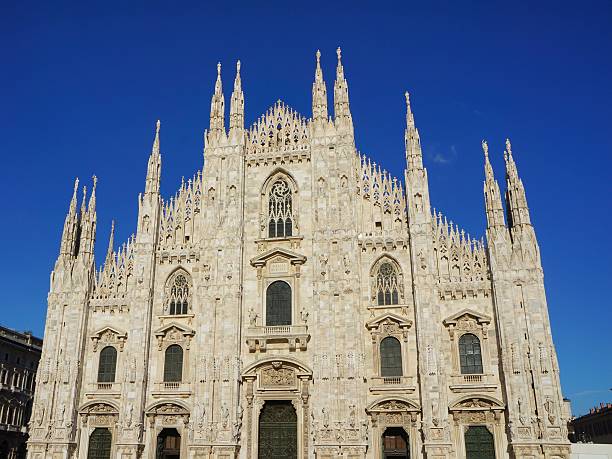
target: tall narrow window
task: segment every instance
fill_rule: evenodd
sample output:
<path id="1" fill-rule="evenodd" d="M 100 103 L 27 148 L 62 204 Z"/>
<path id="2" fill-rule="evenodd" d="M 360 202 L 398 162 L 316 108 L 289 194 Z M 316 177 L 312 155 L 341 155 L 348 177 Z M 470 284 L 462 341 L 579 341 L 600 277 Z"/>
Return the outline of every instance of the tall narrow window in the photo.
<path id="1" fill-rule="evenodd" d="M 268 212 L 268 237 L 273 238 L 288 237 L 292 236 L 293 218 L 293 209 L 291 188 L 285 179 L 277 179 L 274 183 L 271 188 L 269 195 Z"/>
<path id="2" fill-rule="evenodd" d="M 292 321 L 291 288 L 285 281 L 276 281 L 268 286 L 266 294 L 266 326 L 272 326 L 291 325 Z"/>
<path id="3" fill-rule="evenodd" d="M 395 268 L 391 262 L 385 261 L 380 264 L 376 277 L 375 288 L 375 294 L 378 305 L 395 305 L 399 303 L 399 297 L 398 274 Z"/>
<path id="4" fill-rule="evenodd" d="M 468 333 L 461 336 L 459 340 L 459 349 L 461 373 L 464 374 L 482 374 L 483 372 L 481 349 L 480 342 L 477 336 Z"/>
<path id="5" fill-rule="evenodd" d="M 98 382 L 103 383 L 110 383 L 115 382 L 116 366 L 117 357 L 117 353 L 116 349 L 112 346 L 107 346 L 102 349 L 100 353 L 98 373 Z"/>
<path id="6" fill-rule="evenodd" d="M 182 270 L 179 270 L 170 277 L 166 288 L 166 311 L 171 315 L 179 315 L 188 313 L 190 296 L 190 278 L 188 273 Z"/>
<path id="7" fill-rule="evenodd" d="M 112 434 L 108 428 L 95 428 L 89 438 L 88 452 L 87 457 L 89 459 L 110 459 L 111 455 Z"/>
<path id="8" fill-rule="evenodd" d="M 171 345 L 166 349 L 165 353 L 164 376 L 164 382 L 182 382 L 183 355 L 183 349 L 178 345 Z"/>
<path id="9" fill-rule="evenodd" d="M 466 459 L 495 459 L 495 455 L 494 440 L 493 436 L 485 426 L 469 426 L 465 434 Z"/>
<path id="10" fill-rule="evenodd" d="M 394 337 L 386 337 L 381 341 L 380 346 L 381 377 L 393 377 L 402 376 L 402 369 L 401 345 L 398 339 Z"/>

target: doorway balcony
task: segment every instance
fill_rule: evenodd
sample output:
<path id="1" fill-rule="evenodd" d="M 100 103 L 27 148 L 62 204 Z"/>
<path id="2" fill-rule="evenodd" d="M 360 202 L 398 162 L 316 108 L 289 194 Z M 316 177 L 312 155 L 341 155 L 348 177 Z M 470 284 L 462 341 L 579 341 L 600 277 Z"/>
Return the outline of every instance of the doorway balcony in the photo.
<path id="1" fill-rule="evenodd" d="M 451 381 L 450 388 L 453 392 L 459 393 L 463 392 L 486 391 L 495 391 L 499 385 L 494 374 L 457 374 L 450 377 Z"/>
<path id="2" fill-rule="evenodd" d="M 410 393 L 414 392 L 416 388 L 413 376 L 384 376 L 386 377 L 377 376 L 370 378 L 370 392 L 377 394 L 392 392 Z"/>

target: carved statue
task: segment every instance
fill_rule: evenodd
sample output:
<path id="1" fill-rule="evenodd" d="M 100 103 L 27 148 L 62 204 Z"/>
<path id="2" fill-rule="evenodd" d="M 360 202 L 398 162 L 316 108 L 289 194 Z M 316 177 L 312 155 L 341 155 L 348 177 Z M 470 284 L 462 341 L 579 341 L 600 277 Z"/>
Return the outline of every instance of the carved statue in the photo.
<path id="1" fill-rule="evenodd" d="M 322 408 L 322 419 L 324 428 L 328 429 L 330 421 L 329 420 L 329 413 L 328 413 L 326 408 Z"/>
<path id="2" fill-rule="evenodd" d="M 302 320 L 306 325 L 308 321 L 309 312 L 308 314 L 308 312 L 304 307 L 300 312 Z"/>
<path id="3" fill-rule="evenodd" d="M 437 373 L 437 363 L 435 353 L 432 345 L 428 343 L 426 350 L 427 366 L 427 370 L 429 375 L 436 375 Z"/>
<path id="4" fill-rule="evenodd" d="M 255 310 L 251 308 L 249 311 L 249 319 L 250 325 L 251 327 L 255 327 L 257 323 L 257 318 L 258 320 L 259 315 Z"/>
<path id="5" fill-rule="evenodd" d="M 349 421 L 349 425 L 352 427 L 354 427 L 356 423 L 356 407 L 353 403 L 352 405 L 349 405 L 349 417 L 348 415 Z"/>
<path id="6" fill-rule="evenodd" d="M 546 346 L 545 347 L 544 343 L 540 342 L 539 345 L 539 355 L 540 365 L 542 373 L 548 373 L 548 358 Z"/>
<path id="7" fill-rule="evenodd" d="M 550 424 L 554 425 L 556 417 L 556 415 L 555 404 L 550 396 L 547 396 L 545 401 L 544 406 L 548 414 L 547 418 Z"/>
<path id="8" fill-rule="evenodd" d="M 223 427 L 225 428 L 228 426 L 230 414 L 226 404 L 224 402 L 221 409 L 222 423 Z"/>

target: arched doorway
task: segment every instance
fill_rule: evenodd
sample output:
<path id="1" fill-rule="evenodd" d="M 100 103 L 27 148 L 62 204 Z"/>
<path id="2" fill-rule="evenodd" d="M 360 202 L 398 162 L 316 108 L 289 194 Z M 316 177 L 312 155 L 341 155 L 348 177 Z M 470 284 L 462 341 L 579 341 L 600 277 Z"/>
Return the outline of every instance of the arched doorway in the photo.
<path id="1" fill-rule="evenodd" d="M 469 426 L 465 434 L 466 459 L 495 459 L 495 451 L 493 435 L 485 426 Z"/>
<path id="2" fill-rule="evenodd" d="M 157 438 L 157 442 L 156 459 L 179 459 L 180 457 L 181 436 L 175 428 L 164 428 L 159 434 Z"/>
<path id="3" fill-rule="evenodd" d="M 266 401 L 259 418 L 259 430 L 258 455 L 259 459 L 297 459 L 297 415 L 295 409 L 290 401 Z"/>
<path id="4" fill-rule="evenodd" d="M 89 441 L 87 459 L 110 459 L 111 455 L 112 434 L 108 428 L 95 428 L 89 437 Z"/>
<path id="5" fill-rule="evenodd" d="M 382 459 L 409 459 L 408 435 L 406 433 L 401 427 L 390 427 L 385 430 L 382 437 Z"/>

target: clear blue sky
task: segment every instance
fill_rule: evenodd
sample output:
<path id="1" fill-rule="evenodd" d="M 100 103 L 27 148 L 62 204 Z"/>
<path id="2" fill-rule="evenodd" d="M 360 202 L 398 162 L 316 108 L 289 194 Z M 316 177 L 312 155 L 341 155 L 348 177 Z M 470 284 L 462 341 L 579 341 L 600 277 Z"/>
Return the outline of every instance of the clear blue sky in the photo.
<path id="1" fill-rule="evenodd" d="M 43 333 L 49 275 L 59 249 L 61 231 L 75 175 L 86 180 L 94 173 L 99 176 L 97 260 L 102 260 L 112 218 L 117 219 L 117 241 L 124 241 L 135 228 L 138 192 L 142 190 L 156 119 L 162 119 L 162 192 L 167 198 L 179 185 L 181 176 L 191 176 L 202 164 L 202 134 L 207 125 L 217 61 L 222 61 L 226 98 L 228 102 L 237 58 L 241 60 L 248 124 L 280 98 L 309 117 L 315 50 L 320 47 L 328 91 L 332 94 L 336 46 L 342 46 L 358 148 L 400 177 L 403 169 L 404 90 L 410 91 L 428 168 L 432 203 L 477 238 L 484 234 L 482 138 L 488 139 L 497 177 L 503 179 L 503 142 L 510 136 L 541 246 L 552 325 L 560 362 L 563 388 L 579 414 L 593 404 L 612 399 L 610 264 L 612 112 L 612 2 L 422 2 L 426 7 L 411 3 L 337 4 L 264 6 L 265 2 L 227 2 L 231 8 L 172 2 L 87 2 L 4 2 L 0 6 L 0 153 L 0 174 L 2 262 L 0 266 L 1 324 Z"/>

